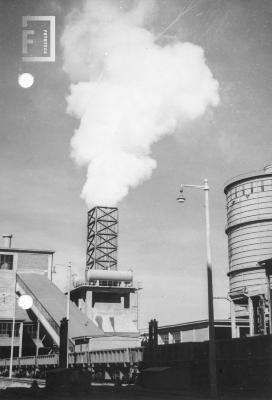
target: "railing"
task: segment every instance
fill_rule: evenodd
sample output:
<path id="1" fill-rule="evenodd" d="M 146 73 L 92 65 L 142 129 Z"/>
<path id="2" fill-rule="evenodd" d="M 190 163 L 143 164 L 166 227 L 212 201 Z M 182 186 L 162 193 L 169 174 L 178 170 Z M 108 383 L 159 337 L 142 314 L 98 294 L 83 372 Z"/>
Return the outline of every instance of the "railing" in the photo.
<path id="1" fill-rule="evenodd" d="M 81 286 L 96 287 L 105 287 L 122 288 L 133 288 L 133 286 L 132 282 L 128 283 L 123 283 L 123 281 L 101 280 L 97 280 L 97 284 L 93 281 L 79 281 L 74 283 L 74 288 L 83 287 Z"/>
<path id="2" fill-rule="evenodd" d="M 33 298 L 33 302 L 34 306 L 38 309 L 45 318 L 47 321 L 58 335 L 59 337 L 60 331 L 60 327 L 59 325 L 52 316 L 40 302 L 37 298 L 36 296 L 31 290 L 25 283 L 19 275 L 17 275 L 17 281 L 20 286 L 21 286 L 23 290 Z"/>
<path id="3" fill-rule="evenodd" d="M 137 364 L 143 360 L 143 347 L 138 347 L 136 348 L 124 348 L 118 349 L 100 350 L 87 352 L 71 353 L 68 354 L 68 359 L 69 365 L 96 364 Z M 33 356 L 24 357 L 20 357 L 14 358 L 13 362 L 13 366 L 31 366 L 48 365 L 58 365 L 59 359 L 58 354 L 51 354 L 47 355 L 41 355 L 37 357 Z M 0 359 L 0 367 L 9 367 L 10 360 L 8 359 Z"/>

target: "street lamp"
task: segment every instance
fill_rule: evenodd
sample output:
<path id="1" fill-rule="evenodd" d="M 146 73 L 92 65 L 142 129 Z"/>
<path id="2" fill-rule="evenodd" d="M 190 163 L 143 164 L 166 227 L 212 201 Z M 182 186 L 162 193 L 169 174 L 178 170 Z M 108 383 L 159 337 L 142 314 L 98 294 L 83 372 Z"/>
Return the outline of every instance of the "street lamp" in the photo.
<path id="1" fill-rule="evenodd" d="M 209 189 L 208 180 L 204 178 L 204 185 L 193 185 L 185 184 L 181 185 L 179 195 L 177 199 L 178 203 L 184 203 L 186 199 L 185 198 L 183 192 L 185 187 L 196 189 L 200 189 L 204 191 L 205 199 L 205 209 L 206 231 L 206 241 L 207 263 L 207 275 L 208 297 L 208 314 L 209 336 L 209 365 L 210 387 L 211 396 L 216 398 L 218 394 L 217 389 L 216 364 L 215 334 L 214 325 L 213 293 L 212 274 L 211 250 L 210 235 L 210 227 L 209 204 Z"/>
<path id="2" fill-rule="evenodd" d="M 68 352 L 69 348 L 69 329 L 70 309 L 70 297 L 71 277 L 71 262 L 67 263 L 69 264 L 55 264 L 52 272 L 55 273 L 56 273 L 56 267 L 59 267 L 57 266 L 68 268 L 67 281 L 67 298 L 66 309 L 67 329 L 67 355 L 66 360 L 67 358 L 66 365 L 67 369 L 69 366 Z"/>

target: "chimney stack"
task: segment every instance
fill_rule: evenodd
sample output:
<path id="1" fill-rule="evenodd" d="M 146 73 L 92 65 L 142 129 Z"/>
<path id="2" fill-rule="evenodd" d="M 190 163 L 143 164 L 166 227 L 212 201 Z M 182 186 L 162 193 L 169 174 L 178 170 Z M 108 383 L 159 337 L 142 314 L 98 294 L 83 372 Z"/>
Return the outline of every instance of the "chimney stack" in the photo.
<path id="1" fill-rule="evenodd" d="M 11 234 L 3 234 L 2 236 L 4 240 L 4 247 L 7 248 L 11 248 L 11 243 L 13 235 Z"/>

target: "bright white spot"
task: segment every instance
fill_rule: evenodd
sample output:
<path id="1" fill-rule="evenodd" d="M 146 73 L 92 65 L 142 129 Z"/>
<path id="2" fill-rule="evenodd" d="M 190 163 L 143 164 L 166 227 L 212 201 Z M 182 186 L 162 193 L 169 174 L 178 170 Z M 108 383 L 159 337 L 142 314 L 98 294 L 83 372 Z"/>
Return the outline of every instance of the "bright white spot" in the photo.
<path id="1" fill-rule="evenodd" d="M 22 309 L 26 310 L 31 308 L 33 304 L 33 298 L 29 295 L 21 295 L 18 300 L 18 304 Z"/>
<path id="2" fill-rule="evenodd" d="M 32 74 L 28 73 L 24 73 L 19 75 L 18 80 L 19 85 L 23 88 L 28 88 L 32 86 L 34 82 L 34 76 Z"/>

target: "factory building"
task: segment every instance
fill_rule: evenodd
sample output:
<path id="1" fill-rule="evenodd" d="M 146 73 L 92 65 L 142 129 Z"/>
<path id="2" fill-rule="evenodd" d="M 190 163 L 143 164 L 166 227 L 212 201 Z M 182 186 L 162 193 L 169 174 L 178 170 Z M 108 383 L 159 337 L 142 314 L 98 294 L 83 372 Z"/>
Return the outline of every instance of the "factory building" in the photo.
<path id="1" fill-rule="evenodd" d="M 4 246 L 0 248 L 0 358 L 9 357 L 10 350 L 14 315 L 15 316 L 14 335 L 14 356 L 19 356 L 41 354 L 47 354 L 60 344 L 60 320 L 66 316 L 67 298 L 51 281 L 54 251 L 50 250 L 38 250 L 12 247 L 12 235 L 4 235 Z M 77 338 L 88 337 L 90 342 L 104 336 L 104 333 L 70 301 L 69 335 L 72 349 L 76 346 Z M 24 294 L 29 294 L 33 300 L 33 307 L 26 312 L 17 305 L 17 299 Z"/>
<path id="2" fill-rule="evenodd" d="M 137 310 L 131 300 L 136 290 L 133 284 L 133 278 L 132 271 L 119 271 L 117 267 L 118 209 L 97 207 L 89 211 L 88 218 L 88 230 L 87 265 L 82 267 L 85 272 L 84 280 L 75 279 L 71 284 L 69 307 L 67 297 L 52 281 L 54 251 L 50 250 L 20 249 L 12 246 L 12 235 L 4 235 L 4 246 L 0 248 L 0 357 L 8 357 L 10 352 L 14 310 L 15 305 L 15 320 L 14 355 L 19 356 L 39 354 L 46 354 L 59 346 L 60 342 L 60 322 L 66 316 L 69 309 L 69 347 L 71 351 L 97 350 L 113 348 L 125 348 L 138 346 L 140 342 L 140 335 L 136 326 L 137 318 Z M 30 310 L 24 311 L 15 304 L 15 292 L 17 298 L 22 295 L 27 294 L 33 298 L 33 305 Z"/>
<path id="3" fill-rule="evenodd" d="M 87 241 L 87 259 L 84 279 L 74 279 L 74 287 L 71 291 L 71 299 L 87 317 L 94 321 L 97 325 L 104 333 L 103 344 L 106 348 L 127 347 L 134 347 L 140 345 L 140 336 L 137 326 L 137 309 L 135 306 L 135 293 L 137 289 L 133 284 L 133 275 L 131 270 L 125 271 L 118 270 L 117 250 L 118 246 L 118 209 L 113 207 L 95 207 L 88 212 Z M 88 349 L 88 344 L 83 342 L 81 348 L 83 350 Z"/>
<path id="4" fill-rule="evenodd" d="M 12 332 L 12 321 L 14 309 L 14 303 L 15 281 L 16 273 L 20 274 L 26 272 L 41 274 L 46 274 L 52 269 L 54 251 L 48 250 L 21 249 L 12 247 L 12 234 L 6 234 L 2 236 L 4 240 L 3 247 L 0 247 L 0 337 L 0 357 L 8 357 L 10 350 L 10 344 Z M 35 347 L 37 344 L 36 338 L 37 325 L 36 321 L 32 320 L 28 314 L 16 304 L 15 309 L 15 335 L 14 339 L 15 355 L 20 356 L 29 352 L 35 352 Z M 23 344 L 23 336 L 24 338 L 24 347 Z"/>
<path id="5" fill-rule="evenodd" d="M 224 189 L 227 205 L 227 218 L 226 233 L 228 237 L 229 271 L 229 295 L 232 301 L 233 336 L 235 337 L 235 324 L 237 318 L 249 318 L 250 335 L 271 333 L 271 314 L 270 310 L 271 288 L 270 282 L 272 249 L 272 165 L 268 165 L 261 171 L 241 175 L 227 182 Z"/>
<path id="6" fill-rule="evenodd" d="M 25 249 L 12 247 L 12 234 L 5 234 L 1 237 L 3 237 L 4 242 L 2 247 L 0 247 L 0 270 L 12 270 L 17 271 L 21 273 L 26 272 L 33 272 L 43 274 L 48 274 L 48 278 L 50 276 L 53 264 L 53 259 L 54 251 L 50 250 Z"/>
<path id="7" fill-rule="evenodd" d="M 209 323 L 207 319 L 201 320 L 176 324 L 162 325 L 157 327 L 158 337 L 158 343 L 159 345 L 175 343 L 200 342 L 209 340 Z M 229 339 L 232 337 L 231 324 L 231 319 L 215 319 L 214 323 L 215 331 L 215 340 Z M 248 321 L 244 319 L 237 319 L 236 324 L 236 337 L 247 337 L 249 330 Z M 142 343 L 144 344 L 148 339 L 148 329 L 141 330 Z"/>

